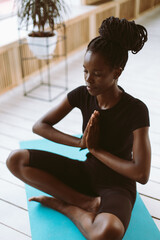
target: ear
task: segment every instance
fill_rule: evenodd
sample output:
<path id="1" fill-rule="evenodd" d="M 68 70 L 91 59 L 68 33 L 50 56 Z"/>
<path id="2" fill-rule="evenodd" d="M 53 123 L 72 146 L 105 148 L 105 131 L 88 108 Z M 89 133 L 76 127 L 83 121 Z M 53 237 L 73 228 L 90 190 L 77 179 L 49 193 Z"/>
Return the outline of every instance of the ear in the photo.
<path id="1" fill-rule="evenodd" d="M 117 67 L 114 71 L 114 79 L 117 80 L 120 76 L 123 70 L 120 66 L 118 69 Z"/>

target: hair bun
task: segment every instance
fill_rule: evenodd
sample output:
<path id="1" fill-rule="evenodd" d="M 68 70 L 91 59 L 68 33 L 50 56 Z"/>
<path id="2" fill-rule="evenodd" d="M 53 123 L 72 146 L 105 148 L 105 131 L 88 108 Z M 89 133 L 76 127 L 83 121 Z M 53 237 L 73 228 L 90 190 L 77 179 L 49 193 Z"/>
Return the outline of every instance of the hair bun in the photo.
<path id="1" fill-rule="evenodd" d="M 123 19 L 116 18 L 112 16 L 113 17 L 106 18 L 102 23 L 99 29 L 99 33 L 101 37 L 107 41 L 120 45 L 120 46 L 128 51 L 130 50 L 131 52 L 135 54 L 141 50 L 148 38 L 147 37 L 147 30 L 142 26 L 138 24 L 137 24 L 133 21 L 129 21 L 123 18 Z"/>

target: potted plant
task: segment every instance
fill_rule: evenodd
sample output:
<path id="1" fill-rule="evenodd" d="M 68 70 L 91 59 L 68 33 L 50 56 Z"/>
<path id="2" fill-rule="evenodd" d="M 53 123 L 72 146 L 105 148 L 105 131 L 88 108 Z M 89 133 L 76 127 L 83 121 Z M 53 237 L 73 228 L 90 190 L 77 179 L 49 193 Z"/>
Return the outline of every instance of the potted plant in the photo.
<path id="1" fill-rule="evenodd" d="M 39 59 L 46 59 L 51 58 L 54 50 L 56 46 L 57 38 L 57 33 L 55 30 L 55 25 L 60 24 L 62 24 L 64 15 L 67 13 L 67 6 L 64 0 L 15 0 L 18 4 L 17 8 L 17 12 L 20 26 L 25 28 L 26 30 L 30 29 L 31 30 L 28 35 L 27 39 L 30 49 L 34 55 L 35 56 Z"/>

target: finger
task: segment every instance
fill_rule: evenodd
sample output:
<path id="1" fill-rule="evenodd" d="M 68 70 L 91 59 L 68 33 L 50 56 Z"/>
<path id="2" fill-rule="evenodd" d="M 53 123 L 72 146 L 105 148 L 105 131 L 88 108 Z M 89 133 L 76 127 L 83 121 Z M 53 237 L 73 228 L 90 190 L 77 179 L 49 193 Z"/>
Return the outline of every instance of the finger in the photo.
<path id="1" fill-rule="evenodd" d="M 92 137 L 96 138 L 98 136 L 99 132 L 99 125 L 97 121 L 94 121 L 89 130 L 89 136 L 91 137 L 92 134 Z"/>
<path id="2" fill-rule="evenodd" d="M 99 115 L 100 115 L 98 111 L 94 111 L 93 116 L 91 117 L 98 119 L 99 119 Z"/>
<path id="3" fill-rule="evenodd" d="M 90 118 L 91 121 L 93 118 L 97 118 L 99 116 L 99 112 L 95 110 L 92 114 Z"/>
<path id="4" fill-rule="evenodd" d="M 95 136 L 93 130 L 92 131 L 93 127 L 94 126 L 90 127 L 87 137 L 87 141 L 86 144 L 88 149 L 92 148 Z"/>
<path id="5" fill-rule="evenodd" d="M 92 113 L 91 123 L 91 127 L 94 123 L 94 115 Z"/>
<path id="6" fill-rule="evenodd" d="M 89 129 L 92 125 L 91 120 L 90 120 L 87 125 L 86 129 L 85 130 L 85 134 L 88 134 Z"/>
<path id="7" fill-rule="evenodd" d="M 94 120 L 94 125 L 98 126 L 97 125 L 99 124 L 99 120 L 100 119 L 96 118 Z"/>
<path id="8" fill-rule="evenodd" d="M 91 115 L 91 121 L 93 124 L 94 119 L 95 121 L 96 115 L 94 113 Z"/>
<path id="9" fill-rule="evenodd" d="M 88 128 L 92 126 L 94 123 L 95 125 L 95 117 L 97 116 L 98 117 L 99 116 L 99 112 L 95 110 L 92 114 L 87 124 L 85 131 L 87 133 L 88 132 Z"/>
<path id="10" fill-rule="evenodd" d="M 85 129 L 84 134 L 85 135 L 86 135 L 90 126 L 91 120 L 91 118 L 90 118 Z"/>
<path id="11" fill-rule="evenodd" d="M 39 201 L 37 197 L 32 197 L 27 200 L 29 201 Z"/>
<path id="12" fill-rule="evenodd" d="M 95 110 L 94 110 L 93 114 L 96 116 L 98 116 L 100 114 L 99 111 Z"/>
<path id="13" fill-rule="evenodd" d="M 98 119 L 99 119 L 100 114 L 97 110 L 94 114 L 95 118 Z"/>
<path id="14" fill-rule="evenodd" d="M 92 124 L 94 124 L 94 125 L 98 123 L 98 117 L 94 115 L 93 114 L 92 120 Z"/>
<path id="15" fill-rule="evenodd" d="M 88 127 L 90 124 L 91 124 L 93 116 L 93 114 L 92 114 L 87 124 Z"/>
<path id="16" fill-rule="evenodd" d="M 27 200 L 32 201 L 33 201 L 42 203 L 43 201 L 44 196 L 40 196 L 36 197 L 32 197 Z"/>
<path id="17" fill-rule="evenodd" d="M 92 122 L 91 120 L 88 128 L 87 131 L 88 138 L 90 135 L 90 133 L 93 126 L 92 123 Z"/>

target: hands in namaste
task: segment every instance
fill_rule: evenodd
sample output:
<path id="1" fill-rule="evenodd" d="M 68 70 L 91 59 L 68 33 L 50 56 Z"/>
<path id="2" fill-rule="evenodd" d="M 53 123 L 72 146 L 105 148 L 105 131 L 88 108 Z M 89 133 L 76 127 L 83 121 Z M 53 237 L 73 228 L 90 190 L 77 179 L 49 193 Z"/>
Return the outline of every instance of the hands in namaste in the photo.
<path id="1" fill-rule="evenodd" d="M 85 130 L 82 138 L 80 142 L 80 147 L 83 148 L 88 148 L 89 150 L 92 149 L 96 149 L 98 147 L 99 139 L 100 130 L 99 125 L 99 117 L 100 113 L 99 112 L 95 110 L 91 116 L 88 122 L 87 126 Z"/>

